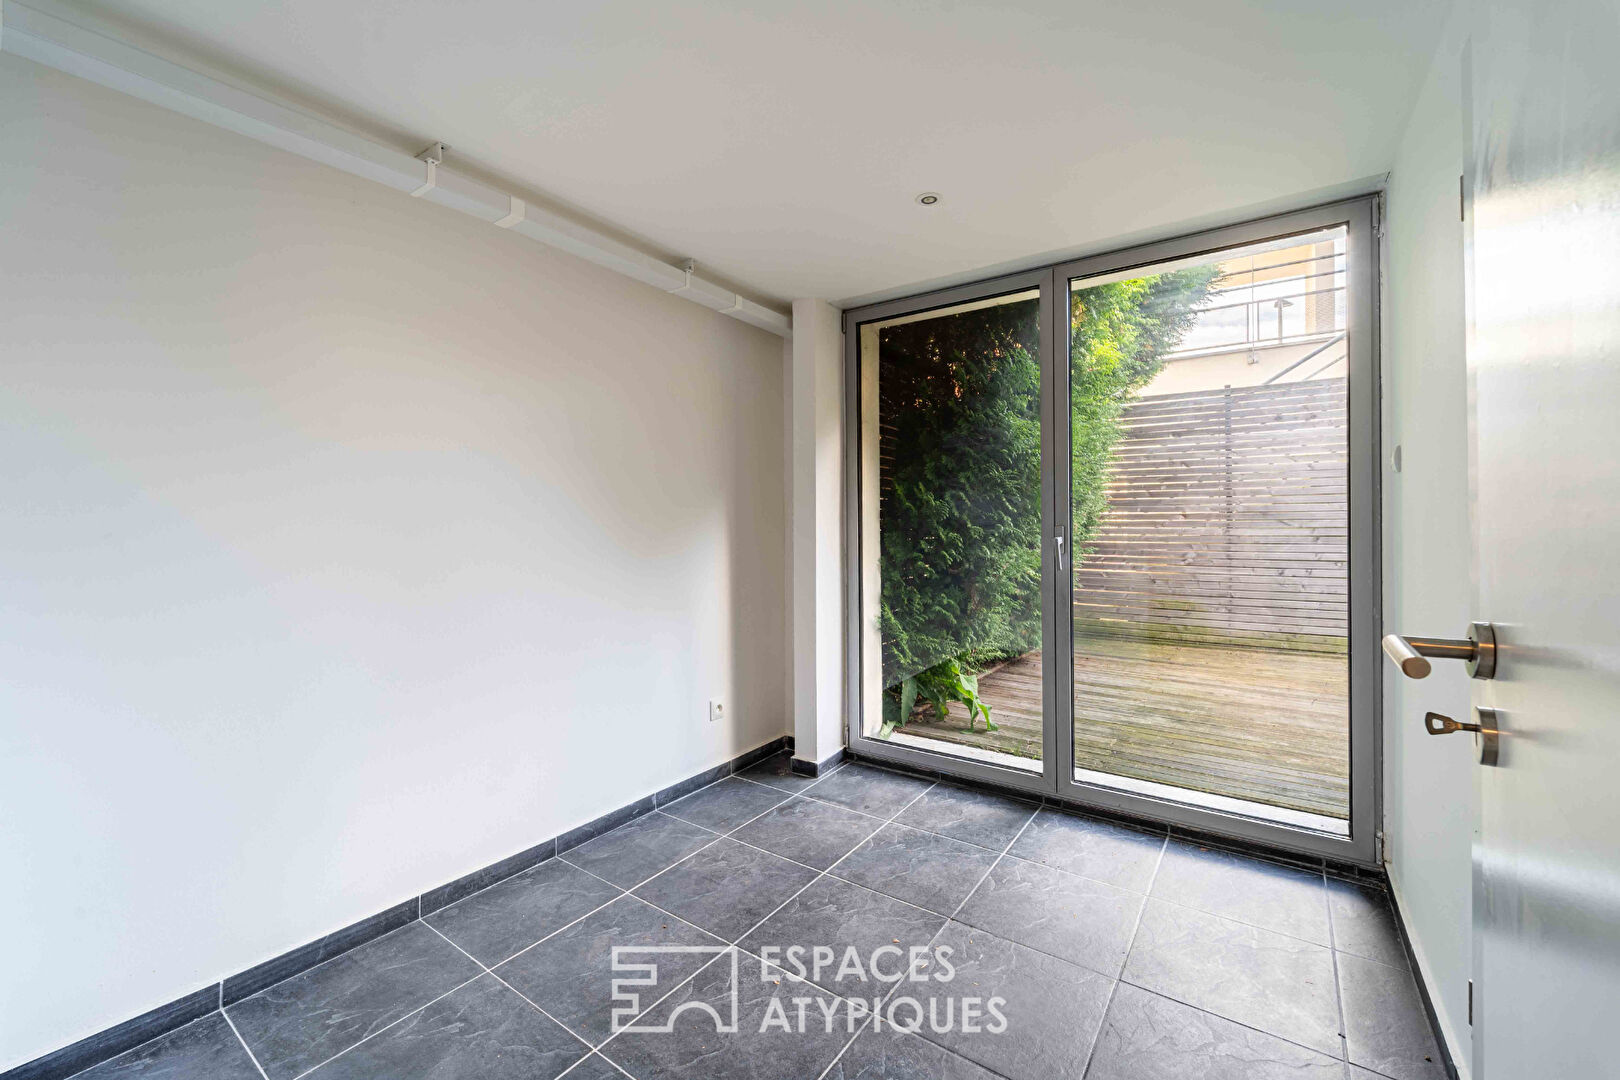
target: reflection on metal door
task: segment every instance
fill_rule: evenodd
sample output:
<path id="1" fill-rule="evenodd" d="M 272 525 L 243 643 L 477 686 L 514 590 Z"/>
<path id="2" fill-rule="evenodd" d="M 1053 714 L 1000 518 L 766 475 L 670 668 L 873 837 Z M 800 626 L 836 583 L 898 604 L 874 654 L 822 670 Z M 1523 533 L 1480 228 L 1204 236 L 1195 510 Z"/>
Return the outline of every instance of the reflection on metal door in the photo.
<path id="1" fill-rule="evenodd" d="M 1475 853 L 1474 1077 L 1493 1080 L 1614 1075 L 1613 1015 L 1620 1000 L 1620 793 L 1620 623 L 1614 604 L 1620 589 L 1620 128 L 1620 88 L 1612 59 L 1620 52 L 1620 21 L 1611 2 L 1484 0 L 1476 12 L 1471 47 L 1472 179 L 1468 365 L 1472 395 L 1476 618 L 1494 622 L 1500 651 L 1494 680 L 1473 682 L 1475 706 L 1494 710 L 1502 732 L 1498 766 L 1479 769 L 1480 815 Z M 1453 736 L 1458 754 L 1471 752 L 1463 737 Z"/>

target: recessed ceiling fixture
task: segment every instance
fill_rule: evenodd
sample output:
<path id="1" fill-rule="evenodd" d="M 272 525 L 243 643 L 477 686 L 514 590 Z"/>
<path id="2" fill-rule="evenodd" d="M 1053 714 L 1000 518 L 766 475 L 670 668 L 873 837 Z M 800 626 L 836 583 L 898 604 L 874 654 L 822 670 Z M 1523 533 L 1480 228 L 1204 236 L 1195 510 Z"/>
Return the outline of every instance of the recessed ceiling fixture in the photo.
<path id="1" fill-rule="evenodd" d="M 941 201 L 941 197 L 938 193 L 932 192 L 926 192 L 918 194 L 915 198 L 915 201 L 924 206 L 933 206 L 937 204 Z"/>

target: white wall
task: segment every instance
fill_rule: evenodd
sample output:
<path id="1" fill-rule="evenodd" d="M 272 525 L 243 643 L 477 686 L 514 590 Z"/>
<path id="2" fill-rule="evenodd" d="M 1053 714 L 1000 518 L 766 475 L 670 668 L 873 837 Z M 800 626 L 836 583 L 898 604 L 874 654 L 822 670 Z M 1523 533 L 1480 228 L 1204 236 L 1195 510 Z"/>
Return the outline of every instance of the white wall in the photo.
<path id="1" fill-rule="evenodd" d="M 53 1049 L 524 848 L 788 731 L 782 342 L 778 338 L 459 216 L 7 56 L 0 58 L 0 861 L 0 1070 Z M 729 721 L 712 726 L 705 715 L 710 696 L 727 700 Z"/>
<path id="2" fill-rule="evenodd" d="M 795 758 L 820 764 L 845 746 L 844 616 L 843 519 L 843 392 L 844 342 L 841 312 L 822 300 L 800 299 L 793 306 L 794 332 L 790 347 L 792 369 L 792 537 Z"/>
<path id="3" fill-rule="evenodd" d="M 1464 158 L 1459 35 L 1451 33 L 1438 51 L 1401 143 L 1388 188 L 1385 371 L 1385 628 L 1392 633 L 1463 637 L 1470 615 L 1467 420 L 1464 326 L 1463 226 L 1459 219 L 1458 184 Z M 1386 856 L 1391 876 L 1454 1058 L 1466 1075 L 1468 1065 L 1467 986 L 1471 965 L 1471 855 L 1475 768 L 1471 746 L 1460 737 L 1434 738 L 1423 730 L 1422 717 L 1429 709 L 1466 721 L 1469 708 L 1468 680 L 1460 664 L 1440 662 L 1425 681 L 1406 680 L 1385 664 Z M 1393 472 L 1388 454 L 1400 446 L 1403 469 Z"/>

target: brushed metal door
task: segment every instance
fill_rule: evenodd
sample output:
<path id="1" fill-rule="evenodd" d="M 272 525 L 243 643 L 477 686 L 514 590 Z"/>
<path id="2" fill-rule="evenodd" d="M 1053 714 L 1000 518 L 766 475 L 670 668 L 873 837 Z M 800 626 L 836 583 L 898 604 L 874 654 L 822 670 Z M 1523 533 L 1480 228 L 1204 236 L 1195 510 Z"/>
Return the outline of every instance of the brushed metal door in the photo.
<path id="1" fill-rule="evenodd" d="M 1620 82 L 1613 61 L 1620 52 L 1620 16 L 1611 0 L 1478 0 L 1467 58 L 1471 137 L 1469 291 L 1475 618 L 1495 623 L 1500 650 L 1496 678 L 1472 683 L 1474 705 L 1498 710 L 1502 753 L 1497 767 L 1479 767 L 1479 821 L 1474 853 L 1474 1080 L 1615 1076 L 1614 1013 L 1620 1002 L 1620 593 Z"/>

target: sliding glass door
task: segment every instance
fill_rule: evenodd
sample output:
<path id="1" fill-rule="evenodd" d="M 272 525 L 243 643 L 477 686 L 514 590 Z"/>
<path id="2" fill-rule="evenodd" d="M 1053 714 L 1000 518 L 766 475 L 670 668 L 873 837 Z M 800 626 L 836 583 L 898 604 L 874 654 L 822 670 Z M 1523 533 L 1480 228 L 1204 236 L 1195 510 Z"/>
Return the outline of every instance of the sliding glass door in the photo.
<path id="1" fill-rule="evenodd" d="M 1343 859 L 1372 862 L 1376 802 L 1376 383 L 1373 200 L 1363 199 L 849 313 L 851 740 L 856 752 L 1161 821 Z"/>
<path id="2" fill-rule="evenodd" d="M 858 353 L 860 522 L 869 557 L 860 563 L 865 610 L 860 621 L 861 737 L 962 762 L 987 764 L 1026 783 L 1034 776 L 1045 786 L 1048 730 L 1040 658 L 1050 629 L 1042 567 L 1050 520 L 1043 415 L 1050 401 L 1042 318 L 1049 282 L 1042 276 L 994 283 L 962 300 L 863 321 L 853 332 Z M 999 694 L 993 707 L 979 692 L 993 682 Z"/>

